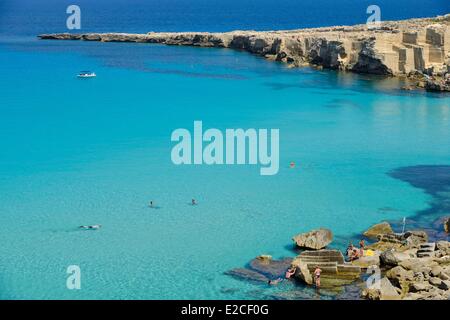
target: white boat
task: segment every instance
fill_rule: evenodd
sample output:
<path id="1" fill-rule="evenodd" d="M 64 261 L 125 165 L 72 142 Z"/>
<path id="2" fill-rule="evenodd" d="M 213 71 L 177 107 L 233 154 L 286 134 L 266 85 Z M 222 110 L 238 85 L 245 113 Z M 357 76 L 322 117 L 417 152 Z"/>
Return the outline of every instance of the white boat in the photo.
<path id="1" fill-rule="evenodd" d="M 94 72 L 88 71 L 81 71 L 77 76 L 77 77 L 82 78 L 91 78 L 96 77 L 96 74 Z"/>

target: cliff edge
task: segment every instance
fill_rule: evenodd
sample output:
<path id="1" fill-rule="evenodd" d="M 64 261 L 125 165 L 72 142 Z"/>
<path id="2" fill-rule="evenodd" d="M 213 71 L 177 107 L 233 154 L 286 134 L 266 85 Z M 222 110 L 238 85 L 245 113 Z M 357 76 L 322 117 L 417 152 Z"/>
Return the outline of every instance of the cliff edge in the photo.
<path id="1" fill-rule="evenodd" d="M 450 14 L 431 18 L 410 19 L 399 21 L 385 21 L 376 26 L 361 25 L 328 27 L 279 31 L 236 31 L 221 33 L 193 32 L 133 34 L 125 33 L 96 33 L 74 34 L 64 33 L 39 35 L 39 39 L 74 40 L 113 42 L 139 42 L 206 47 L 218 47 L 242 50 L 265 57 L 272 60 L 288 63 L 292 66 L 313 65 L 332 69 L 363 73 L 398 76 L 402 75 L 421 80 L 424 87 L 439 91 L 450 91 Z"/>

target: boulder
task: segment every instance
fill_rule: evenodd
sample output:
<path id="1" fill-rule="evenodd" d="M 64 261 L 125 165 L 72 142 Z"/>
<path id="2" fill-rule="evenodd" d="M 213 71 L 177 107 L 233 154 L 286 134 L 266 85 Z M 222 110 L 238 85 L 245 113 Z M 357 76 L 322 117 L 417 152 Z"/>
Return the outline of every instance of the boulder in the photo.
<path id="1" fill-rule="evenodd" d="M 450 276 L 449 274 L 445 272 L 441 272 L 439 276 L 440 279 L 445 281 L 450 280 Z"/>
<path id="2" fill-rule="evenodd" d="M 379 266 L 380 264 L 380 254 L 378 253 L 376 253 L 372 256 L 364 256 L 358 259 L 351 261 L 352 265 L 358 266 L 362 268 L 362 269 L 366 269 L 371 266 Z"/>
<path id="3" fill-rule="evenodd" d="M 256 259 L 260 260 L 262 262 L 269 262 L 273 259 L 271 255 L 261 254 L 263 255 L 259 255 Z"/>
<path id="4" fill-rule="evenodd" d="M 383 234 L 389 234 L 393 233 L 393 232 L 392 228 L 388 222 L 381 222 L 383 223 L 376 224 L 371 227 L 366 231 L 362 234 L 366 237 L 371 238 L 377 238 L 378 235 Z"/>
<path id="5" fill-rule="evenodd" d="M 388 278 L 384 277 L 380 280 L 380 300 L 399 300 L 401 299 L 400 295 L 397 291 L 396 289 L 389 280 Z"/>
<path id="6" fill-rule="evenodd" d="M 386 276 L 392 283 L 398 287 L 406 287 L 409 283 L 410 282 L 414 281 L 414 272 L 409 270 L 405 270 L 405 269 L 399 266 L 398 266 L 391 269 L 386 272 Z"/>
<path id="7" fill-rule="evenodd" d="M 450 264 L 450 255 L 445 255 L 447 256 L 438 257 L 440 258 L 436 258 L 432 259 L 437 263 L 442 264 Z"/>
<path id="8" fill-rule="evenodd" d="M 408 231 L 404 234 L 404 238 L 406 239 L 405 243 L 407 246 L 415 248 L 420 246 L 420 244 L 425 243 L 428 241 L 428 236 L 426 232 L 422 231 Z"/>
<path id="9" fill-rule="evenodd" d="M 409 287 L 409 291 L 412 292 L 428 291 L 434 287 L 429 283 L 425 281 L 421 281 L 419 282 L 414 282 L 410 283 Z"/>
<path id="10" fill-rule="evenodd" d="M 380 257 L 380 261 L 382 265 L 387 266 L 396 266 L 401 262 L 403 261 L 411 258 L 410 255 L 402 252 L 398 252 L 393 250 L 388 250 L 381 253 Z"/>
<path id="11" fill-rule="evenodd" d="M 441 273 L 443 272 L 443 268 L 442 267 L 437 265 L 438 266 L 433 266 L 430 272 L 430 276 L 435 277 L 440 277 Z"/>
<path id="12" fill-rule="evenodd" d="M 436 248 L 440 251 L 443 256 L 448 255 L 450 255 L 450 242 L 446 241 L 439 241 L 437 242 L 436 243 Z"/>
<path id="13" fill-rule="evenodd" d="M 377 237 L 378 241 L 366 247 L 369 249 L 381 251 L 385 251 L 390 249 L 394 249 L 399 250 L 402 248 L 404 241 L 401 236 L 400 236 L 393 234 L 379 234 Z"/>
<path id="14" fill-rule="evenodd" d="M 440 290 L 441 289 L 446 291 L 450 290 L 450 281 L 448 280 L 442 280 L 440 285 L 438 286 Z"/>
<path id="15" fill-rule="evenodd" d="M 301 248 L 305 248 L 317 250 L 322 249 L 332 242 L 333 236 L 331 230 L 323 228 L 319 228 L 321 229 L 311 231 L 306 233 L 299 234 L 293 237 L 293 240 L 297 246 Z"/>
<path id="16" fill-rule="evenodd" d="M 419 272 L 414 272 L 414 281 L 417 282 L 421 282 L 425 281 L 425 277 L 423 273 Z"/>
<path id="17" fill-rule="evenodd" d="M 435 277 L 431 277 L 429 280 L 429 283 L 434 286 L 439 287 L 441 285 L 442 281 L 440 278 Z"/>
<path id="18" fill-rule="evenodd" d="M 410 292 L 408 293 L 407 293 L 403 299 L 404 300 L 419 300 L 423 297 L 422 296 L 420 293 L 416 293 Z"/>
<path id="19" fill-rule="evenodd" d="M 364 289 L 361 293 L 361 297 L 366 299 L 369 300 L 380 300 L 381 296 L 381 294 L 380 290 L 376 289 Z"/>
<path id="20" fill-rule="evenodd" d="M 450 82 L 448 82 L 442 79 L 427 79 L 426 83 L 425 84 L 425 88 L 427 91 L 444 92 L 450 92 Z"/>
<path id="21" fill-rule="evenodd" d="M 306 284 L 311 285 L 313 284 L 313 279 L 310 271 L 306 263 L 302 262 L 301 262 L 297 264 L 297 268 L 295 276 L 306 283 Z"/>
<path id="22" fill-rule="evenodd" d="M 438 265 L 438 263 L 432 260 L 434 259 L 431 258 L 411 258 L 409 259 L 403 260 L 397 264 L 407 270 L 411 270 L 414 272 L 421 272 L 425 274 L 425 275 L 429 275 L 429 274 L 434 266 Z"/>

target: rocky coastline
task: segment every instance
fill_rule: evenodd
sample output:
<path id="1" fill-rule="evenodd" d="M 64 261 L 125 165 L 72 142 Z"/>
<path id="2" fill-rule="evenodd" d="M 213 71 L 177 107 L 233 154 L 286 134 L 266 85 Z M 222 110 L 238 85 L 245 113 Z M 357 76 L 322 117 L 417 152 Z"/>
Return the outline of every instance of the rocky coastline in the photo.
<path id="1" fill-rule="evenodd" d="M 450 14 L 431 18 L 410 19 L 399 21 L 385 21 L 376 26 L 363 25 L 326 27 L 318 28 L 277 31 L 236 31 L 220 33 L 196 32 L 179 32 L 175 33 L 151 32 L 144 34 L 118 33 L 89 33 L 79 34 L 59 33 L 38 35 L 41 40 L 76 40 L 110 42 L 131 42 L 204 47 L 227 48 L 246 51 L 272 60 L 286 63 L 292 67 L 311 65 L 320 68 L 325 68 L 343 71 L 401 77 L 409 80 L 410 84 L 404 87 L 405 90 L 420 88 L 430 91 L 450 92 Z"/>
<path id="2" fill-rule="evenodd" d="M 366 246 L 364 250 L 365 254 L 351 261 L 345 258 L 340 250 L 327 248 L 332 242 L 333 236 L 330 230 L 323 228 L 300 234 L 293 237 L 294 246 L 301 251 L 296 257 L 275 260 L 269 255 L 261 255 L 252 260 L 245 268 L 236 268 L 224 273 L 238 279 L 271 286 L 279 281 L 289 281 L 293 288 L 269 297 L 279 299 L 310 299 L 324 297 L 337 299 L 350 297 L 342 293 L 348 288 L 352 288 L 352 299 L 383 300 L 450 300 L 450 242 L 446 240 L 440 240 L 433 242 L 429 242 L 428 234 L 421 230 L 413 230 L 400 233 L 395 233 L 388 222 L 383 222 L 369 228 L 361 237 L 373 243 Z M 313 296 L 305 294 L 301 289 L 296 288 L 296 284 L 314 288 L 313 273 L 317 266 L 322 270 L 320 290 L 316 291 L 317 295 Z M 450 218 L 440 219 L 442 223 L 440 227 L 444 232 L 449 233 Z M 295 274 L 290 280 L 284 279 L 287 269 L 296 269 Z M 368 285 L 368 278 L 378 269 L 379 278 Z"/>

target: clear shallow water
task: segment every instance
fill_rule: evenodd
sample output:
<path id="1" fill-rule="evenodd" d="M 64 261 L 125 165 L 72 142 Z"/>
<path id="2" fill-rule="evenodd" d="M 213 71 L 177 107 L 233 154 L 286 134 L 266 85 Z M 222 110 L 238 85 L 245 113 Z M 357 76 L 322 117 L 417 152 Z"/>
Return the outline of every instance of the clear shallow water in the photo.
<path id="1" fill-rule="evenodd" d="M 168 299 L 183 298 L 201 299 L 260 298 L 273 291 L 289 290 L 245 283 L 223 275 L 226 270 L 242 266 L 262 252 L 276 257 L 293 256 L 290 239 L 294 234 L 323 226 L 334 230 L 338 247 L 352 235 L 381 220 L 402 218 L 428 208 L 433 195 L 386 174 L 397 168 L 425 164 L 449 164 L 450 109 L 448 97 L 400 91 L 396 80 L 305 69 L 294 70 L 244 53 L 227 50 L 107 43 L 37 41 L 22 36 L 3 38 L 0 48 L 0 255 L 0 299 L 52 298 L 63 299 Z M 170 159 L 170 134 L 176 127 L 192 128 L 193 120 L 202 120 L 205 127 L 224 128 L 280 128 L 280 170 L 277 176 L 259 176 L 259 166 L 174 166 Z M 82 273 L 82 291 L 66 290 L 66 267 L 73 264 L 80 265 Z M 99 77 L 85 81 L 73 76 L 82 69 L 94 69 Z M 79 231 L 76 226 L 97 223 L 104 225 L 100 232 Z M 161 209 L 153 210 L 145 207 L 151 198 Z M 188 205 L 193 196 L 200 204 L 195 207 Z M 294 170 L 287 167 L 292 160 L 298 164 Z"/>

